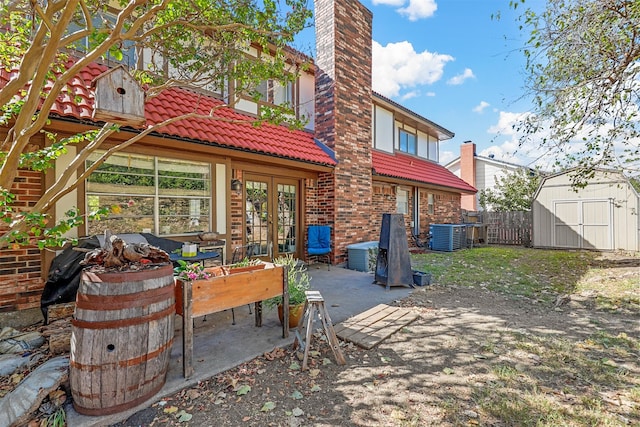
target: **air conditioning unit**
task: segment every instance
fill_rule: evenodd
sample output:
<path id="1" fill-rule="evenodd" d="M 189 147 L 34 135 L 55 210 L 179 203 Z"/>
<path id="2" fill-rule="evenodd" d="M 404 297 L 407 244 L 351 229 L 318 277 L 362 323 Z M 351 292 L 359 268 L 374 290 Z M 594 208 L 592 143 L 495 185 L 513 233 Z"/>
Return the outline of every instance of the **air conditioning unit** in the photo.
<path id="1" fill-rule="evenodd" d="M 466 241 L 466 230 L 464 225 L 456 224 L 430 224 L 430 231 L 432 235 L 431 242 L 431 249 L 437 251 L 451 251 L 461 249 Z"/>

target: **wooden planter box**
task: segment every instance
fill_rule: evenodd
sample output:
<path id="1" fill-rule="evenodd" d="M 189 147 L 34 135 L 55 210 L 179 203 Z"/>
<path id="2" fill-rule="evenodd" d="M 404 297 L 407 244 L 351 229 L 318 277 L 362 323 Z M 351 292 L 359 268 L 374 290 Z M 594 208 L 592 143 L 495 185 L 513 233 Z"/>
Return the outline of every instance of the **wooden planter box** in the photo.
<path id="1" fill-rule="evenodd" d="M 241 306 L 247 304 L 255 303 L 255 323 L 258 327 L 262 326 L 262 301 L 282 294 L 285 308 L 287 315 L 289 310 L 288 302 L 287 275 L 283 266 L 274 266 L 270 264 L 266 265 L 255 266 L 251 269 L 229 269 L 224 266 L 205 269 L 216 276 L 203 280 L 197 280 L 192 282 L 176 279 L 176 312 L 183 317 L 183 377 L 188 378 L 193 375 L 193 318 L 198 317 Z M 289 331 L 288 322 L 283 322 L 283 338 L 288 337 Z"/>

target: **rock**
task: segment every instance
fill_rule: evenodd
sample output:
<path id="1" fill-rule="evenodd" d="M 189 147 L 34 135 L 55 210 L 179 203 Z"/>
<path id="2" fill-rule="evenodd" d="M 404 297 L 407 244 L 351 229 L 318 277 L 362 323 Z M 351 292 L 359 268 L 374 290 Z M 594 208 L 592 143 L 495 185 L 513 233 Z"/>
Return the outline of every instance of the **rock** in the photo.
<path id="1" fill-rule="evenodd" d="M 468 417 L 474 419 L 479 417 L 478 413 L 472 410 L 466 410 L 462 413 Z"/>
<path id="2" fill-rule="evenodd" d="M 12 391 L 0 400 L 0 414 L 4 414 L 0 421 L 0 427 L 10 427 L 24 425 L 31 418 L 31 414 L 40 406 L 44 398 L 52 391 L 57 389 L 60 385 L 68 380 L 69 370 L 69 356 L 61 356 L 49 360 L 32 372 Z"/>

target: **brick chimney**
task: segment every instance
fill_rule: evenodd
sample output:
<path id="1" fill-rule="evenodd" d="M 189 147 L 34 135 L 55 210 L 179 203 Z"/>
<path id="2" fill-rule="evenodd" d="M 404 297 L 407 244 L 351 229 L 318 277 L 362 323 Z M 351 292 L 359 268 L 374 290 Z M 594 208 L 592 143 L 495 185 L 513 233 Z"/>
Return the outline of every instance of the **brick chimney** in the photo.
<path id="1" fill-rule="evenodd" d="M 460 178 L 472 186 L 476 187 L 476 160 L 475 158 L 476 144 L 469 141 L 462 144 L 460 150 Z M 476 195 L 462 195 L 461 204 L 461 208 L 470 211 L 478 211 L 477 199 Z"/>
<path id="2" fill-rule="evenodd" d="M 348 244 L 374 239 L 375 230 L 371 230 L 372 184 L 371 180 L 372 102 L 372 13 L 357 0 L 315 0 L 316 56 L 315 110 L 315 134 L 318 139 L 333 149 L 338 163 L 331 177 L 321 177 L 319 187 L 319 202 L 334 206 L 327 221 L 333 225 L 333 233 L 335 264 L 346 261 Z"/>

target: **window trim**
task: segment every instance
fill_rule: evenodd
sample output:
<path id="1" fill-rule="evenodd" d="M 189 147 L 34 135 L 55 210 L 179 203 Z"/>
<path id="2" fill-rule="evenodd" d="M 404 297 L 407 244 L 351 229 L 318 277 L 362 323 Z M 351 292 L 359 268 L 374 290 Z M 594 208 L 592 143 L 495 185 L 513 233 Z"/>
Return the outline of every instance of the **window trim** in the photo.
<path id="1" fill-rule="evenodd" d="M 410 214 L 410 208 L 409 204 L 410 200 L 409 194 L 409 190 L 408 190 L 401 188 L 397 188 L 396 193 L 396 213 L 400 213 L 406 215 Z M 401 202 L 399 196 L 401 193 L 405 194 L 405 201 Z M 404 208 L 405 212 L 403 212 L 400 208 L 400 203 L 404 203 L 402 204 L 405 206 L 401 206 Z"/>
<path id="2" fill-rule="evenodd" d="M 163 199 L 176 199 L 188 200 L 191 206 L 193 200 L 203 200 L 208 201 L 208 215 L 209 231 L 214 229 L 213 221 L 215 205 L 214 191 L 215 185 L 213 173 L 214 168 L 212 163 L 192 160 L 190 160 L 130 152 L 120 152 L 111 156 L 121 156 L 125 155 L 138 156 L 150 159 L 153 164 L 153 175 L 148 175 L 153 178 L 154 182 L 150 192 L 137 194 L 124 192 L 105 192 L 101 193 L 88 190 L 88 181 L 84 186 L 84 197 L 85 211 L 89 212 L 89 201 L 92 196 L 124 196 L 153 198 L 153 226 L 152 233 L 158 236 L 166 237 L 168 236 L 195 235 L 200 231 L 182 231 L 167 233 L 162 233 L 162 229 L 161 218 L 166 215 L 160 215 L 160 205 Z M 179 162 L 184 163 L 187 167 L 184 171 L 189 172 L 188 164 L 195 164 L 208 169 L 208 179 L 201 180 L 208 186 L 208 190 L 205 195 L 198 196 L 190 195 L 176 196 L 163 193 L 160 187 L 160 178 L 165 176 L 161 174 L 160 165 L 163 161 L 168 162 Z M 89 235 L 89 229 L 90 221 L 85 221 L 85 234 Z M 101 171 L 99 169 L 91 173 L 107 173 L 112 174 L 115 172 Z M 104 151 L 98 150 L 93 153 L 100 156 Z M 134 229 L 126 232 L 134 233 Z"/>
<path id="3" fill-rule="evenodd" d="M 418 141 L 417 133 L 411 132 L 403 128 L 398 128 L 398 145 L 397 150 L 403 153 L 413 155 L 417 155 Z M 403 134 L 407 135 L 407 149 L 405 150 L 402 149 L 402 144 Z M 411 137 L 413 141 L 413 151 L 409 151 L 409 143 L 411 142 L 408 137 Z"/>

